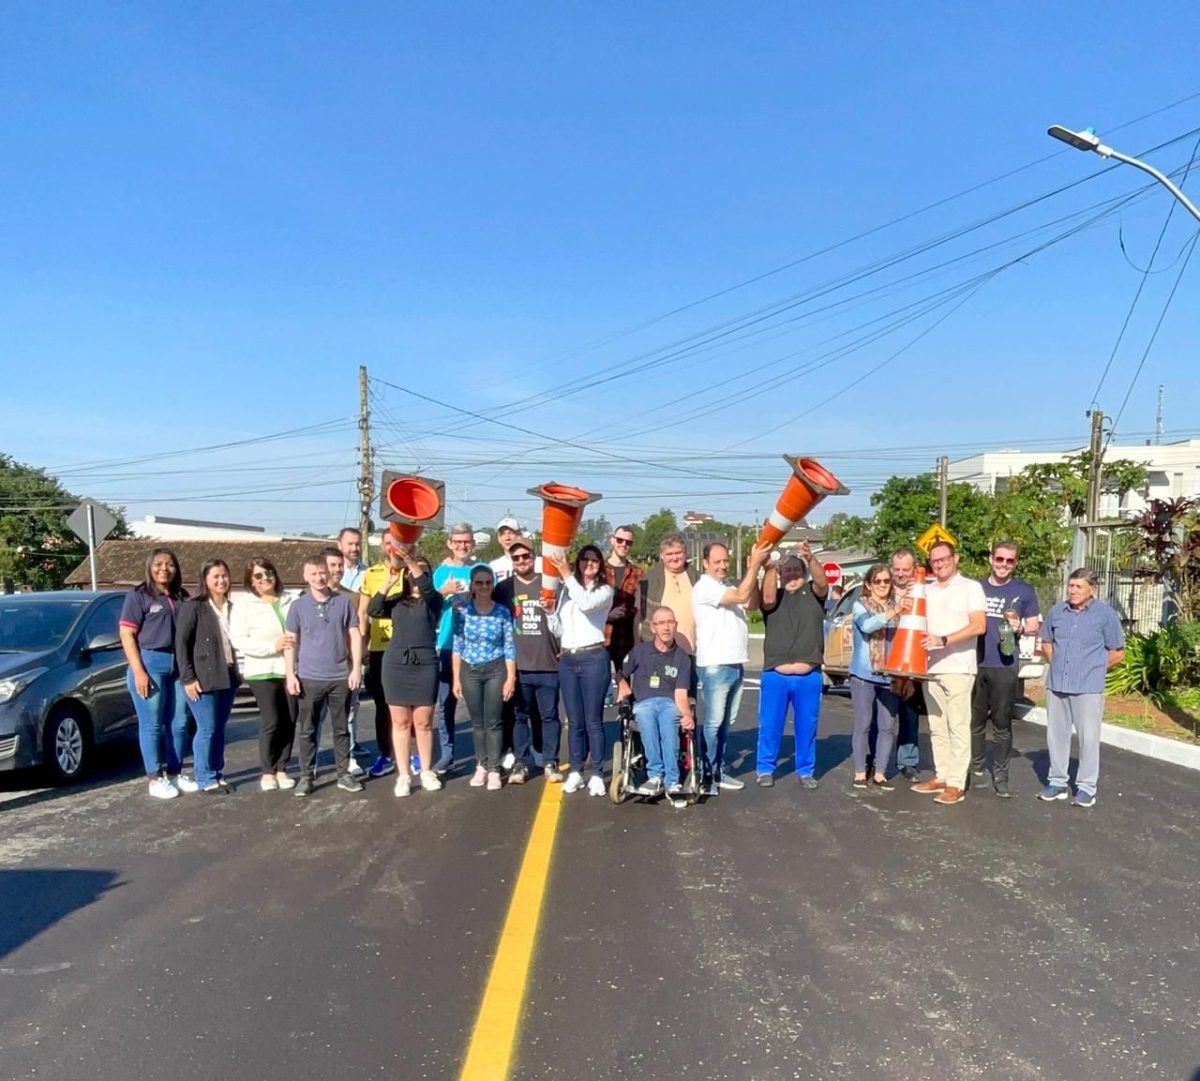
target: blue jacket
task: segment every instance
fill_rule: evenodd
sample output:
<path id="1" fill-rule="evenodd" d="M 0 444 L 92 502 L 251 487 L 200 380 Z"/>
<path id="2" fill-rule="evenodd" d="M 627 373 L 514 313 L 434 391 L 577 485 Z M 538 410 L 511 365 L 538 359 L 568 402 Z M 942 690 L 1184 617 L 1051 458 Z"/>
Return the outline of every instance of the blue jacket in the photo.
<path id="1" fill-rule="evenodd" d="M 864 680 L 876 683 L 890 683 L 890 677 L 874 671 L 871 666 L 868 636 L 888 624 L 884 614 L 870 612 L 861 601 L 857 601 L 852 609 L 853 627 L 853 646 L 852 657 L 849 667 L 850 674 Z M 895 620 L 887 627 L 885 639 L 886 646 L 890 649 L 895 630 Z"/>

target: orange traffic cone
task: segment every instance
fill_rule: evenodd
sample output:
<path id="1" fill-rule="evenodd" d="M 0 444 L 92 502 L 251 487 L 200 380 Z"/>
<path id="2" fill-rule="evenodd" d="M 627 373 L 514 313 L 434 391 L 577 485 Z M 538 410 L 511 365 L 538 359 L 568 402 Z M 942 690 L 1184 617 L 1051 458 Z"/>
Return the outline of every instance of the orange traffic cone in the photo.
<path id="1" fill-rule="evenodd" d="M 923 640 L 928 631 L 926 608 L 925 568 L 916 568 L 909 595 L 904 602 L 896 632 L 882 672 L 887 675 L 919 679 L 928 678 L 928 660 Z"/>
<path id="2" fill-rule="evenodd" d="M 559 572 L 545 556 L 565 556 L 577 533 L 584 507 L 602 498 L 600 494 L 592 494 L 582 489 L 551 482 L 529 490 L 529 494 L 543 499 L 542 542 L 543 568 L 543 586 L 540 597 L 543 606 L 548 609 L 554 602 L 556 586 L 547 580 L 559 578 Z"/>
<path id="3" fill-rule="evenodd" d="M 790 531 L 792 527 L 814 508 L 827 495 L 848 494 L 850 490 L 812 458 L 796 458 L 785 454 L 784 459 L 792 466 L 793 474 L 787 483 L 772 512 L 764 524 L 758 538 L 758 544 L 775 544 Z"/>
<path id="4" fill-rule="evenodd" d="M 430 482 L 416 476 L 397 476 L 393 474 L 385 474 L 381 502 L 381 513 L 389 523 L 388 534 L 399 544 L 412 545 L 419 539 L 425 528 L 434 523 L 442 513 L 443 505 L 442 486 L 440 482 Z"/>

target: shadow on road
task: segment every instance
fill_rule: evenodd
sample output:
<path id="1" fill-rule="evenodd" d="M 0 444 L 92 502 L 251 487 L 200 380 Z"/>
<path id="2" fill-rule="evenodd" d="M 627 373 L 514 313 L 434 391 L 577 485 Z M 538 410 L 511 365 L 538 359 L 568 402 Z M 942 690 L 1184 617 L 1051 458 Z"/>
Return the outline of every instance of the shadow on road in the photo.
<path id="1" fill-rule="evenodd" d="M 5 914 L 0 924 L 0 958 L 4 957 L 75 911 L 93 903 L 116 885 L 117 871 L 103 870 L 32 869 L 28 870 L 0 870 L 0 910 Z"/>

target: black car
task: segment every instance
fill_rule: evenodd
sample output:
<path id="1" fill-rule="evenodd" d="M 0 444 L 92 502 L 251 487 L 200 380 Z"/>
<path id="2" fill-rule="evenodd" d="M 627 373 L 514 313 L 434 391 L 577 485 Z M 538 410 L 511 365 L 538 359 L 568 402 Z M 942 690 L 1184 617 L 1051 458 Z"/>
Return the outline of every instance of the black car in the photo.
<path id="1" fill-rule="evenodd" d="M 119 640 L 118 619 L 124 599 L 123 593 L 63 591 L 0 596 L 0 771 L 45 765 L 62 781 L 78 779 L 90 763 L 95 744 L 117 736 L 136 734 L 137 718 L 126 681 L 128 666 Z"/>

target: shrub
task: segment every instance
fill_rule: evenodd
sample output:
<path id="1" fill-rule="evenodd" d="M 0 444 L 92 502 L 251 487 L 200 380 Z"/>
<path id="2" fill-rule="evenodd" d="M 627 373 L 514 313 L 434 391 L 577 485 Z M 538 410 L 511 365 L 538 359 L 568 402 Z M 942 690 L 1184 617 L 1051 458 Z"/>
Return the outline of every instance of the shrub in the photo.
<path id="1" fill-rule="evenodd" d="M 1170 691 L 1176 688 L 1192 686 L 1200 682 L 1200 621 L 1172 623 L 1149 635 L 1132 634 L 1127 639 L 1124 659 L 1109 672 L 1106 679 L 1106 694 L 1142 694 L 1161 706 Z"/>

